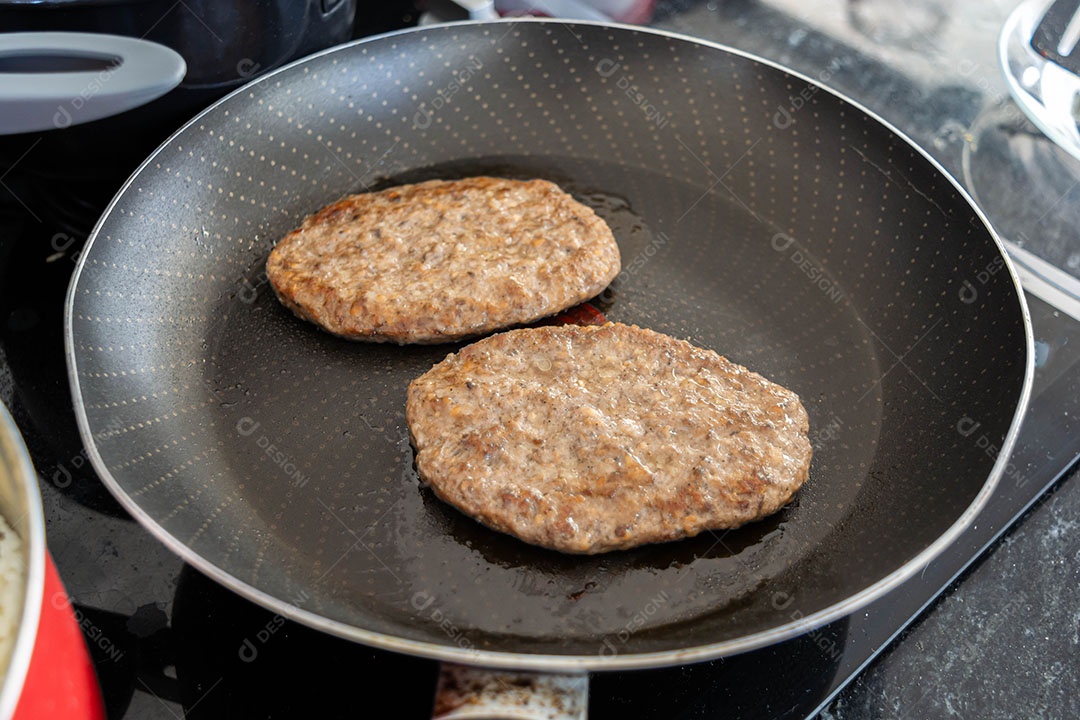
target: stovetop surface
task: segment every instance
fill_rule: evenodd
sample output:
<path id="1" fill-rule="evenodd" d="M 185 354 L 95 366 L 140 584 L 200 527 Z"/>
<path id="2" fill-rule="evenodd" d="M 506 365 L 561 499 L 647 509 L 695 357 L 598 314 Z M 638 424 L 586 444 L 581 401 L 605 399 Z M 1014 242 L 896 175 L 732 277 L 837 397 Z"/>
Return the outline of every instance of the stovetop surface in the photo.
<path id="1" fill-rule="evenodd" d="M 76 431 L 67 382 L 62 340 L 63 297 L 78 249 L 103 205 L 132 168 L 116 168 L 87 177 L 43 180 L 35 171 L 35 149 L 30 143 L 15 169 L 4 168 L 0 193 L 0 397 L 13 411 L 41 476 L 49 544 L 78 612 L 113 718 L 366 716 L 371 694 L 392 694 L 401 718 L 428 718 L 436 664 L 348 643 L 285 620 L 223 589 L 180 561 L 126 515 L 91 472 Z M 590 718 L 807 717 L 825 706 L 825 717 L 1080 717 L 1080 601 L 1074 596 L 1080 574 L 1080 484 L 1069 480 L 1080 448 L 1080 322 L 1029 293 L 1038 354 L 1034 398 L 1010 468 L 990 504 L 968 533 L 920 575 L 859 613 L 791 641 L 732 658 L 672 669 L 595 675 L 591 684 Z M 776 59 L 851 94 L 922 143 L 956 176 L 994 200 L 987 213 L 1003 235 L 1073 273 L 1071 255 L 1080 251 L 1070 213 L 1080 212 L 1071 188 L 1054 185 L 1080 169 L 1043 142 L 1010 105 L 984 47 L 1009 6 L 943 7 L 928 0 L 906 0 L 910 17 L 882 24 L 884 1 L 732 2 L 660 4 L 659 25 L 714 39 Z M 998 180 L 1000 163 L 1026 171 L 1034 184 L 1009 190 Z M 921 619 L 892 642 L 906 623 L 929 605 Z M 954 31 L 966 23 L 984 42 Z M 971 570 L 964 570 L 988 544 L 992 548 Z M 1025 517 L 1000 540 L 994 541 L 1021 514 Z M 1021 147 L 1021 161 L 1001 151 Z M 1050 179 L 1038 168 L 1054 162 Z"/>

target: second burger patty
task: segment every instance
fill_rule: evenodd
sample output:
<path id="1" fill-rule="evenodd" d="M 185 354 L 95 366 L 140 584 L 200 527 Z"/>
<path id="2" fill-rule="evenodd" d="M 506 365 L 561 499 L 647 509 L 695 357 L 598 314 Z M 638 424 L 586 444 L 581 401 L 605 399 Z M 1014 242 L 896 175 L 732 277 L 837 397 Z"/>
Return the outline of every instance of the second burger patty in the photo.
<path id="1" fill-rule="evenodd" d="M 454 353 L 412 382 L 408 390 L 407 421 L 417 452 L 416 469 L 439 497 L 488 526 L 532 543 L 564 552 L 592 554 L 692 536 L 709 529 L 731 528 L 769 515 L 784 506 L 807 479 L 811 455 L 807 414 L 796 394 L 708 350 L 651 330 L 619 324 L 568 326 L 512 330 L 483 339 Z"/>

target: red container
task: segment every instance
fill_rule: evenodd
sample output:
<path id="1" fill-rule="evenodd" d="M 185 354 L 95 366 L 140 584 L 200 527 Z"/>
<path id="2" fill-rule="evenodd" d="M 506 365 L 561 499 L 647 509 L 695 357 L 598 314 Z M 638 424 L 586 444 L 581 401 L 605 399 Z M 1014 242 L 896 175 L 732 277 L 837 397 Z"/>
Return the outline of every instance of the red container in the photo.
<path id="1" fill-rule="evenodd" d="M 16 635 L 7 671 L 0 683 L 0 720 L 102 720 L 105 715 L 99 687 L 83 636 L 77 623 L 69 600 L 46 548 L 43 515 L 37 479 L 21 436 L 6 409 L 0 403 L 0 513 L 21 540 L 19 563 L 26 569 L 22 579 L 21 605 Z"/>

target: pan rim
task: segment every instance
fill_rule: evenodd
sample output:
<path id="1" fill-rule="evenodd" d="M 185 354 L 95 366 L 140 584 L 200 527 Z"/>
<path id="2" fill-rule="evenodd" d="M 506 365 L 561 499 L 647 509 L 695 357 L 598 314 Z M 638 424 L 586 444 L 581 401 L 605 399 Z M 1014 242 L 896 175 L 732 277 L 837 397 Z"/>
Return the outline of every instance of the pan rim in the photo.
<path id="1" fill-rule="evenodd" d="M 1017 272 L 1003 242 L 968 192 L 934 157 L 888 121 L 860 103 L 806 75 L 774 61 L 726 45 L 662 29 L 593 21 L 566 21 L 550 18 L 514 18 L 489 21 L 464 21 L 399 30 L 363 38 L 314 53 L 261 76 L 216 101 L 181 126 L 145 159 L 117 192 L 91 231 L 70 282 L 65 303 L 64 335 L 68 374 L 79 432 L 93 468 L 116 499 L 139 523 L 175 554 L 207 576 L 245 598 L 283 616 L 324 632 L 376 648 L 442 661 L 501 669 L 565 672 L 610 671 L 653 668 L 699 662 L 742 653 L 793 638 L 854 613 L 923 570 L 965 531 L 989 500 L 1004 473 L 1028 406 L 1034 378 L 1034 340 L 1030 311 Z M 360 628 L 296 606 L 242 581 L 198 554 L 144 511 L 116 480 L 98 452 L 83 402 L 74 348 L 73 311 L 77 287 L 90 251 L 103 225 L 134 181 L 175 139 L 234 96 L 291 69 L 340 50 L 399 35 L 437 31 L 444 28 L 480 25 L 512 25 L 518 23 L 590 26 L 668 38 L 718 50 L 778 70 L 826 92 L 868 116 L 921 155 L 957 191 L 983 225 L 1002 258 L 1018 299 L 1025 332 L 1025 359 L 1024 380 L 1011 423 L 987 479 L 972 502 L 944 533 L 896 570 L 843 601 L 774 628 L 733 639 L 678 649 L 640 653 L 621 653 L 615 656 L 538 654 L 459 648 Z"/>

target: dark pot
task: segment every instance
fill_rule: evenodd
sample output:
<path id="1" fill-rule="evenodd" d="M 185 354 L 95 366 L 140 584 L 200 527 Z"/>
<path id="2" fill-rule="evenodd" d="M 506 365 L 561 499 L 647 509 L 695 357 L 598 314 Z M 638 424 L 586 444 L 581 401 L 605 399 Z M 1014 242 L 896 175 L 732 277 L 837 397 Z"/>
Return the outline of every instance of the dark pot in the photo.
<path id="1" fill-rule="evenodd" d="M 48 175 L 70 176 L 104 166 L 123 168 L 126 173 L 181 124 L 205 106 L 257 76 L 310 53 L 345 41 L 351 38 L 357 0 L 186 0 L 180 4 L 170 0 L 0 0 L 0 27 L 4 32 L 55 31 L 102 33 L 140 38 L 158 43 L 180 53 L 187 65 L 186 75 L 179 86 L 152 102 L 114 117 L 78 124 L 78 120 L 41 136 L 32 161 L 35 169 Z M 25 134 L 0 138 L 0 166 L 10 166 L 38 138 Z"/>

